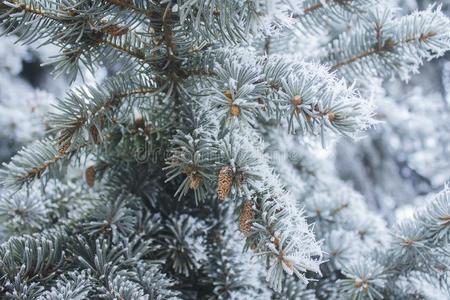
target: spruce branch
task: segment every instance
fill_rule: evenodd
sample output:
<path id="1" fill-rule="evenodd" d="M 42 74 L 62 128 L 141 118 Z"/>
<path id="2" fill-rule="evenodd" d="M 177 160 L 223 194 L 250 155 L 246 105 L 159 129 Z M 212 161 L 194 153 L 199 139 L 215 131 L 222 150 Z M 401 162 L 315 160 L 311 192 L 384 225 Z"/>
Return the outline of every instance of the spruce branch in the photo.
<path id="1" fill-rule="evenodd" d="M 209 232 L 209 238 L 211 241 L 208 246 L 209 269 L 208 278 L 212 283 L 213 287 L 213 294 L 220 299 L 227 299 L 231 298 L 242 299 L 250 298 L 255 299 L 259 299 L 269 297 L 268 291 L 261 287 L 260 282 L 264 280 L 260 272 L 262 267 L 250 253 L 242 253 L 244 242 L 239 235 L 235 234 L 237 229 L 235 225 L 229 226 L 229 224 L 234 224 L 232 206 L 226 203 L 217 204 L 217 219 L 219 220 Z"/>
<path id="2" fill-rule="evenodd" d="M 76 258 L 78 262 L 83 268 L 91 271 L 95 276 L 99 282 L 99 284 L 105 287 L 108 287 L 109 283 L 114 279 L 121 270 L 126 269 L 131 262 L 123 259 L 126 251 L 121 245 L 110 245 L 105 239 L 97 239 L 93 241 L 87 240 L 81 236 L 78 236 L 75 242 L 72 246 L 73 248 L 71 251 Z"/>
<path id="3" fill-rule="evenodd" d="M 446 221 L 449 215 L 450 199 L 450 193 L 448 187 L 435 196 L 428 205 L 423 208 L 418 210 L 413 218 L 397 225 L 392 232 L 393 238 L 392 242 L 384 258 L 384 262 L 387 270 L 394 270 L 392 276 L 398 276 L 404 272 L 419 271 L 432 274 L 438 274 L 442 272 L 441 266 L 446 265 L 445 258 L 448 254 L 448 250 L 446 246 L 450 237 L 450 224 Z"/>
<path id="4" fill-rule="evenodd" d="M 328 45 L 327 50 L 328 54 L 322 61 L 331 64 L 331 70 L 336 70 L 349 79 L 366 76 L 385 77 L 398 76 L 406 80 L 411 72 L 416 72 L 418 67 L 422 64 L 424 60 L 429 60 L 440 56 L 449 49 L 450 32 L 448 31 L 450 20 L 440 11 L 440 7 L 431 6 L 427 10 L 413 13 L 410 15 L 395 19 L 389 10 L 379 8 L 370 12 L 359 27 L 350 33 L 344 33 Z"/>
<path id="5" fill-rule="evenodd" d="M 386 277 L 383 273 L 383 267 L 375 262 L 371 261 L 367 261 L 351 265 L 343 272 L 350 278 L 340 281 L 340 285 L 343 290 L 343 294 L 354 299 L 384 299 L 381 291 L 384 287 L 386 283 Z"/>
<path id="6" fill-rule="evenodd" d="M 65 100 L 60 100 L 56 107 L 56 111 L 49 114 L 48 119 L 48 123 L 51 128 L 51 132 L 56 133 L 58 142 L 61 144 L 67 143 L 71 145 L 87 143 L 90 141 L 97 145 L 102 139 L 101 132 L 107 121 L 111 121 L 116 113 L 126 100 L 131 101 L 150 95 L 155 94 L 161 90 L 157 88 L 155 82 L 147 76 L 141 75 L 130 77 L 121 75 L 110 79 L 100 86 L 95 86 L 84 89 L 78 89 L 68 94 Z M 87 140 L 86 135 L 89 137 Z"/>
<path id="7" fill-rule="evenodd" d="M 0 246 L 0 271 L 2 275 L 0 279 L 1 286 L 10 291 L 23 283 L 28 284 L 35 282 L 46 283 L 59 274 L 65 263 L 65 233 L 57 230 L 50 230 L 45 233 L 30 235 L 25 235 L 21 237 L 13 237 Z"/>
<path id="8" fill-rule="evenodd" d="M 217 65 L 214 69 L 215 79 L 219 85 L 211 90 L 211 104 L 216 113 L 221 116 L 220 125 L 221 130 L 225 132 L 242 122 L 254 125 L 258 110 L 262 105 L 256 100 L 264 96 L 265 84 L 261 79 L 261 75 L 258 71 L 258 67 L 253 64 L 247 64 L 237 61 L 226 59 L 221 65 Z"/>
<path id="9" fill-rule="evenodd" d="M 326 144 L 324 133 L 326 129 L 336 133 L 348 136 L 355 136 L 362 130 L 371 125 L 372 108 L 369 102 L 360 97 L 353 89 L 353 87 L 349 87 L 342 81 L 337 80 L 325 67 L 308 63 L 294 63 L 289 65 L 275 57 L 268 59 L 264 66 L 263 72 L 268 83 L 276 93 L 273 99 L 279 122 L 283 118 L 287 119 L 289 133 L 308 133 L 321 136 L 322 144 Z"/>
<path id="10" fill-rule="evenodd" d="M 231 171 L 231 187 L 236 191 L 232 197 L 241 203 L 251 201 L 255 211 L 254 220 L 246 220 L 252 222 L 246 233 L 247 240 L 246 245 L 254 251 L 256 255 L 264 258 L 267 263 L 267 279 L 271 287 L 278 292 L 282 289 L 282 283 L 286 275 L 295 275 L 303 281 L 309 281 L 304 274 L 308 271 L 318 273 L 322 255 L 319 247 L 301 212 L 295 204 L 293 198 L 285 192 L 283 186 L 268 164 L 269 160 L 265 153 L 263 153 L 256 136 L 247 136 L 245 140 L 239 136 L 240 131 L 245 129 L 241 128 L 230 132 L 229 142 L 223 145 L 224 159 L 221 163 L 225 166 L 229 166 Z"/>
<path id="11" fill-rule="evenodd" d="M 52 287 L 52 289 L 43 293 L 37 300 L 62 300 L 83 299 L 87 298 L 92 291 L 93 286 L 91 281 L 92 279 L 86 271 L 79 272 L 75 271 L 73 272 L 69 272 L 66 276 L 65 274 L 61 275 L 56 284 L 56 287 Z"/>
<path id="12" fill-rule="evenodd" d="M 301 30 L 305 34 L 313 35 L 331 28 L 333 24 L 339 24 L 349 20 L 356 15 L 357 16 L 362 16 L 368 12 L 372 6 L 379 4 L 379 0 L 310 0 L 306 1 L 300 1 L 297 3 L 291 3 L 287 4 L 287 11 L 291 12 L 293 17 L 297 22 L 294 26 Z"/>
<path id="13" fill-rule="evenodd" d="M 414 277 L 414 274 L 429 274 L 438 282 L 440 277 L 448 278 L 448 259 L 449 251 L 447 245 L 449 235 L 448 224 L 440 220 L 448 218 L 449 198 L 449 191 L 447 187 L 433 198 L 430 203 L 416 212 L 415 216 L 395 226 L 391 232 L 392 237 L 386 249 L 376 249 L 372 252 L 367 254 L 367 259 L 359 259 L 351 263 L 344 271 L 347 279 L 339 280 L 347 295 L 354 295 L 360 298 L 369 297 L 376 299 L 383 299 L 383 295 L 399 289 L 399 282 L 406 277 Z M 399 295 L 409 292 L 399 290 Z"/>
<path id="14" fill-rule="evenodd" d="M 450 233 L 450 189 L 447 185 L 446 188 L 435 196 L 435 199 L 422 211 L 418 214 L 417 218 L 420 218 L 421 221 L 427 229 L 428 234 L 430 234 L 432 240 L 430 241 L 434 244 L 445 244 L 449 243 Z"/>
<path id="15" fill-rule="evenodd" d="M 91 236 L 104 238 L 110 240 L 113 244 L 117 244 L 119 241 L 121 236 L 128 236 L 133 232 L 136 219 L 133 214 L 133 210 L 125 206 L 128 201 L 138 200 L 127 194 L 122 193 L 118 198 L 111 202 L 110 200 L 105 199 L 99 202 L 83 225 L 82 223 L 84 233 L 85 232 Z"/>
<path id="16" fill-rule="evenodd" d="M 287 59 L 279 55 L 263 56 L 257 56 L 252 59 L 246 58 L 256 53 L 242 51 L 216 51 L 204 54 L 199 59 L 207 72 L 205 76 L 213 86 L 209 85 L 201 92 L 207 94 L 203 97 L 208 99 L 211 107 L 219 116 L 222 135 L 235 127 L 251 125 L 256 126 L 257 120 L 264 119 L 275 120 L 283 125 L 287 124 L 287 132 L 294 134 L 321 136 L 323 146 L 326 138 L 325 133 L 329 132 L 354 137 L 373 124 L 373 106 L 370 102 L 358 95 L 353 86 L 347 86 L 344 80 L 339 80 L 325 67 L 317 64 Z M 213 67 L 211 61 L 213 52 L 219 62 Z"/>
<path id="17" fill-rule="evenodd" d="M 180 292 L 176 291 L 173 287 L 177 282 L 171 279 L 161 272 L 159 267 L 155 265 L 150 265 L 143 263 L 139 263 L 136 268 L 136 279 L 143 288 L 145 293 L 149 295 L 149 299 L 156 299 L 160 298 L 170 300 L 180 300 L 181 298 Z"/>
<path id="18" fill-rule="evenodd" d="M 44 228 L 48 223 L 48 216 L 50 203 L 44 199 L 34 191 L 26 193 L 25 191 L 21 191 L 12 195 L 7 195 L 0 197 L 0 220 L 9 233 L 14 234 L 32 233 L 35 230 Z"/>
<path id="19" fill-rule="evenodd" d="M 80 62 L 92 70 L 92 64 L 101 61 L 107 63 L 114 55 L 115 61 L 119 57 L 126 59 L 124 63 L 131 63 L 130 58 L 140 61 L 145 60 L 144 50 L 150 46 L 151 42 L 148 37 L 137 32 L 131 28 L 135 25 L 125 23 L 121 25 L 123 21 L 120 16 L 110 17 L 111 8 L 99 1 L 90 4 L 86 1 L 71 5 L 62 1 L 51 2 L 46 0 L 38 1 L 14 0 L 10 2 L 4 1 L 2 6 L 4 10 L 0 11 L 3 21 L 11 21 L 16 20 L 20 22 L 10 22 L 6 29 L 6 33 L 15 33 L 19 35 L 19 40 L 28 44 L 38 40 L 43 40 L 42 44 L 54 43 L 61 48 L 61 53 L 54 59 L 55 67 L 55 74 L 69 73 L 73 81 L 78 73 Z"/>
<path id="20" fill-rule="evenodd" d="M 76 149 L 68 149 L 68 147 L 57 147 L 56 143 L 49 139 L 43 139 L 45 140 L 35 142 L 31 145 L 20 150 L 17 155 L 13 157 L 9 164 L 3 163 L 3 168 L 0 172 L 0 183 L 2 187 L 14 190 L 19 190 L 23 185 L 32 182 L 35 178 L 49 177 L 60 173 L 62 167 L 61 163 Z"/>
<path id="21" fill-rule="evenodd" d="M 227 1 L 211 0 L 213 1 L 190 0 L 183 0 L 178 2 L 180 12 L 179 15 L 181 24 L 189 26 L 194 35 L 198 38 L 206 39 L 214 43 L 221 43 L 225 44 L 230 43 L 237 44 L 245 40 L 250 32 L 258 35 L 258 28 L 255 26 L 261 18 L 269 13 L 270 5 L 256 1 L 250 1 L 242 2 L 234 0 Z M 187 20 L 194 20 L 192 23 Z"/>
<path id="22" fill-rule="evenodd" d="M 187 194 L 189 190 L 193 190 L 195 199 L 198 204 L 205 199 L 207 192 L 207 186 L 213 177 L 215 153 L 217 153 L 215 142 L 201 131 L 201 127 L 193 130 L 192 134 L 186 134 L 179 130 L 170 143 L 174 146 L 171 150 L 171 156 L 166 160 L 167 166 L 163 169 L 167 170 L 167 178 L 166 182 L 172 180 L 182 174 L 184 174 L 185 178 L 177 190 L 175 194 L 180 199 Z"/>
<path id="23" fill-rule="evenodd" d="M 204 230 L 205 224 L 202 222 L 184 214 L 179 216 L 172 216 L 166 225 L 166 232 L 162 235 L 161 244 L 160 255 L 166 258 L 170 258 L 172 268 L 178 273 L 189 276 L 196 272 L 201 267 L 201 262 L 206 258 L 204 255 Z"/>

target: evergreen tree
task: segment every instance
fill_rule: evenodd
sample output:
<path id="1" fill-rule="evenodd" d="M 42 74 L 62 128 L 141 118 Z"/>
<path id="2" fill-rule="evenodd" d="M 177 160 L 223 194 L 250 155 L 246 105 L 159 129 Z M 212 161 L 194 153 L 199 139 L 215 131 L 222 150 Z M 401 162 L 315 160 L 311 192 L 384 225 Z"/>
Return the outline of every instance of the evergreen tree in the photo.
<path id="1" fill-rule="evenodd" d="M 426 61 L 443 55 L 450 47 L 450 21 L 436 5 L 401 17 L 391 3 L 378 0 L 230 1 L 176 0 L 0 0 L 0 16 L 5 33 L 15 34 L 21 43 L 53 44 L 60 50 L 53 58 L 54 76 L 64 76 L 70 83 L 103 66 L 111 73 L 103 82 L 72 88 L 45 117 L 49 128 L 46 136 L 21 149 L 0 172 L 0 186 L 5 190 L 0 201 L 1 236 L 0 255 L 0 297 L 7 299 L 406 299 L 429 297 L 426 288 L 432 286 L 449 295 L 450 192 L 446 187 L 409 219 L 388 229 L 380 216 L 368 209 L 363 197 L 337 178 L 333 164 L 319 155 L 339 136 L 358 138 L 378 121 L 370 95 L 372 83 L 387 78 L 407 79 Z"/>

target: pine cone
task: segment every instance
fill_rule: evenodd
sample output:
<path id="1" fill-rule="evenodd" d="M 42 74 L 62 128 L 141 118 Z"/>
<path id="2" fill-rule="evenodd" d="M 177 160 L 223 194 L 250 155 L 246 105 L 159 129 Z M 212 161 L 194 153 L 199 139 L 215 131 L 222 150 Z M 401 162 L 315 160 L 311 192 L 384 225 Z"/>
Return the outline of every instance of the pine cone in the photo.
<path id="1" fill-rule="evenodd" d="M 232 104 L 230 108 L 230 115 L 235 116 L 239 116 L 240 114 L 240 107 L 238 105 L 234 104 Z"/>
<path id="2" fill-rule="evenodd" d="M 227 90 L 223 93 L 225 97 L 227 97 L 229 102 L 231 103 L 232 101 L 232 94 L 230 90 Z"/>
<path id="3" fill-rule="evenodd" d="M 93 187 L 95 183 L 96 170 L 94 166 L 90 166 L 86 169 L 85 174 L 86 183 L 87 183 L 89 187 Z"/>
<path id="4" fill-rule="evenodd" d="M 302 100 L 301 96 L 297 95 L 295 96 L 291 99 L 291 103 L 295 106 L 295 111 L 298 115 L 301 111 L 301 108 L 297 107 L 300 106 L 303 102 L 303 98 Z"/>
<path id="5" fill-rule="evenodd" d="M 217 190 L 218 198 L 223 201 L 228 195 L 231 190 L 231 189 L 233 182 L 233 178 L 234 176 L 232 168 L 229 166 L 224 166 L 220 171 L 218 178 L 218 186 Z"/>
<path id="6" fill-rule="evenodd" d="M 331 112 L 328 112 L 327 115 L 328 118 L 330 122 L 331 122 L 335 121 L 336 117 L 335 113 Z"/>
<path id="7" fill-rule="evenodd" d="M 292 104 L 296 106 L 300 105 L 304 102 L 303 101 L 301 97 L 302 96 L 297 95 L 295 96 L 291 99 Z"/>
<path id="8" fill-rule="evenodd" d="M 93 124 L 90 128 L 90 132 L 92 139 L 95 144 L 99 144 L 100 142 L 100 137 L 99 132 L 96 126 L 94 125 Z"/>
<path id="9" fill-rule="evenodd" d="M 249 236 L 251 233 L 251 225 L 250 221 L 254 219 L 255 219 L 255 212 L 252 207 L 253 205 L 252 201 L 248 200 L 243 204 L 243 205 L 241 209 L 239 220 L 239 226 L 240 230 L 245 236 Z"/>
<path id="10" fill-rule="evenodd" d="M 203 177 L 201 175 L 197 174 L 192 174 L 189 176 L 190 180 L 190 188 L 195 190 L 196 189 L 203 183 Z"/>

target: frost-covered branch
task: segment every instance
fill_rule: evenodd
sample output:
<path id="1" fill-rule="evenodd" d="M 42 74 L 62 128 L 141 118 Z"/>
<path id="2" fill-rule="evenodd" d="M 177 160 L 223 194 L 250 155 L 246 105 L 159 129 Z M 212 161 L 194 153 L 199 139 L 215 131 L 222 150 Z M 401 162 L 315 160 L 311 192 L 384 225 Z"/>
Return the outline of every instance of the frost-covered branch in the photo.
<path id="1" fill-rule="evenodd" d="M 433 6 L 424 11 L 416 12 L 410 15 L 394 19 L 392 11 L 381 8 L 374 9 L 362 20 L 360 25 L 348 33 L 344 33 L 329 44 L 326 50 L 328 54 L 322 61 L 331 65 L 331 69 L 337 71 L 350 79 L 362 78 L 371 76 L 384 78 L 398 76 L 405 80 L 409 78 L 409 73 L 416 73 L 419 66 L 426 60 L 441 56 L 448 48 L 450 37 L 449 26 L 450 22 L 446 16 L 440 11 L 440 7 L 434 8 Z"/>

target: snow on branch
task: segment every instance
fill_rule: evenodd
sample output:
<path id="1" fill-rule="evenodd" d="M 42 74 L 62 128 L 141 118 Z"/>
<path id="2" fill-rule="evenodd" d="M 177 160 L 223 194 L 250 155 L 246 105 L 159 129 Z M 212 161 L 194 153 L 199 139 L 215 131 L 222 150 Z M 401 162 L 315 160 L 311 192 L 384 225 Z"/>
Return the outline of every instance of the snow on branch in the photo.
<path id="1" fill-rule="evenodd" d="M 441 11 L 440 7 L 431 6 L 426 10 L 414 13 L 397 19 L 389 9 L 378 7 L 371 11 L 352 31 L 343 33 L 326 47 L 327 56 L 323 57 L 323 62 L 331 65 L 331 69 L 336 71 L 351 80 L 356 79 L 363 80 L 368 77 L 387 77 L 398 76 L 404 80 L 408 79 L 411 73 L 417 73 L 419 67 L 424 61 L 441 56 L 450 48 L 450 21 Z"/>

